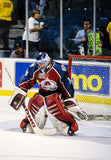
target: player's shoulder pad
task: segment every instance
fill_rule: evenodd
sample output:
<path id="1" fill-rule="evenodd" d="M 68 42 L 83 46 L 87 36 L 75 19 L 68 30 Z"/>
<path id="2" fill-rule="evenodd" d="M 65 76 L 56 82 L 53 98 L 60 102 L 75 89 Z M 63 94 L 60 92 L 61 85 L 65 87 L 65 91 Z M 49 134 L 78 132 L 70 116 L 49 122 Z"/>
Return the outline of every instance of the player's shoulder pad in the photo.
<path id="1" fill-rule="evenodd" d="M 36 63 L 32 63 L 29 67 L 29 69 L 34 71 L 40 68 L 38 64 L 35 62 Z"/>
<path id="2" fill-rule="evenodd" d="M 54 62 L 54 68 L 58 71 L 62 71 L 60 72 L 65 71 L 66 72 L 67 71 L 64 65 L 57 62 Z"/>
<path id="3" fill-rule="evenodd" d="M 39 69 L 39 67 L 37 63 L 35 62 L 36 63 L 32 63 L 26 71 L 25 76 L 30 75 L 30 77 L 33 77 L 33 73 L 37 70 Z"/>

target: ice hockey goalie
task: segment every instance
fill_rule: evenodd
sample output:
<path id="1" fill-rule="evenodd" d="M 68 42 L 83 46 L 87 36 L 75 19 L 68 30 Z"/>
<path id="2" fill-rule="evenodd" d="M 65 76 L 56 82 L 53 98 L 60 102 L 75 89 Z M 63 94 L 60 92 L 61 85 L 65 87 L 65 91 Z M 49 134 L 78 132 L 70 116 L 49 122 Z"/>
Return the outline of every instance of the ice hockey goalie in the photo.
<path id="1" fill-rule="evenodd" d="M 39 81 L 39 93 L 37 93 L 29 100 L 28 107 L 37 124 L 39 128 L 43 129 L 46 123 L 47 117 L 49 118 L 57 132 L 58 132 L 63 135 L 68 136 L 72 136 L 77 130 L 78 132 L 78 125 L 75 119 L 80 120 L 82 119 L 85 120 L 87 119 L 87 115 L 80 109 L 79 105 L 75 99 L 74 96 L 74 89 L 71 81 L 68 75 L 68 73 L 65 67 L 61 64 L 54 61 L 50 58 L 46 52 L 40 52 L 36 59 L 36 62 L 31 65 L 27 70 L 26 73 L 21 77 L 19 82 L 18 87 L 26 93 L 30 89 L 36 84 L 36 81 Z M 27 117 L 26 117 L 21 121 L 20 126 L 24 132 L 30 132 L 32 133 L 33 131 Z M 17 109 L 19 108 L 18 106 Z"/>

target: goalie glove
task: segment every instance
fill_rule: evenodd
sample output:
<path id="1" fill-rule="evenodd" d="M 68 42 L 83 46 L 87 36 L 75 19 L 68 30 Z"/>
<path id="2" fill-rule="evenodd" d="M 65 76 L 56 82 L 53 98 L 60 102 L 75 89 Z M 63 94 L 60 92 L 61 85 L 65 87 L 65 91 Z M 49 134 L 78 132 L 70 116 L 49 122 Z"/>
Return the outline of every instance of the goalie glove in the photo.
<path id="1" fill-rule="evenodd" d="M 21 105 L 23 104 L 26 97 L 27 93 L 20 89 L 21 88 L 15 87 L 14 91 L 9 101 L 9 105 L 15 109 L 16 110 L 20 109 Z"/>
<path id="2" fill-rule="evenodd" d="M 71 115 L 78 120 L 87 120 L 88 118 L 87 114 L 83 111 L 82 110 L 77 102 L 75 98 L 70 98 L 65 100 L 64 99 L 65 108 L 70 115 Z"/>

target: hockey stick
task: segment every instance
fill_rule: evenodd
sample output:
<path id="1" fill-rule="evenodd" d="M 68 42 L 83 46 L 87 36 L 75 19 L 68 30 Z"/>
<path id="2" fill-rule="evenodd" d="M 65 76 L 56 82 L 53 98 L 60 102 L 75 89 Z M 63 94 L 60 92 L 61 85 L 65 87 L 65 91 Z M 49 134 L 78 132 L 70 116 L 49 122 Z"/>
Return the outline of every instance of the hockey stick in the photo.
<path id="1" fill-rule="evenodd" d="M 25 105 L 26 104 L 21 105 L 23 106 L 23 110 L 24 109 L 30 124 L 31 124 L 32 128 L 34 133 L 40 135 L 52 135 L 56 134 L 56 130 L 54 129 L 40 129 L 37 125 L 32 115 L 29 110 Z M 13 85 L 13 88 L 15 86 L 11 76 L 7 69 L 6 65 L 5 64 L 4 60 L 2 60 L 4 65 L 5 70 L 10 80 Z"/>

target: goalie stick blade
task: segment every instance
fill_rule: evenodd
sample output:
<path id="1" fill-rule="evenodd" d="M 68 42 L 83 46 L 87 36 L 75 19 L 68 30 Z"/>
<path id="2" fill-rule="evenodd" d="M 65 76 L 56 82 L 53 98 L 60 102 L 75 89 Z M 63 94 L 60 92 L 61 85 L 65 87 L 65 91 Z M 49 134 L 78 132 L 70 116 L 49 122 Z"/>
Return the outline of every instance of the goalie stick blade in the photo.
<path id="1" fill-rule="evenodd" d="M 49 136 L 57 134 L 56 133 L 56 129 L 37 129 L 33 132 L 38 135 L 42 135 Z"/>

